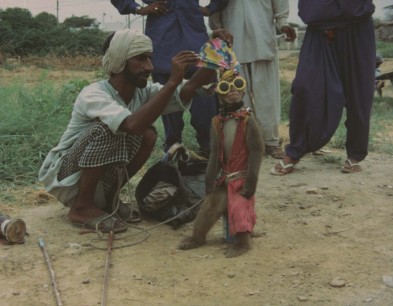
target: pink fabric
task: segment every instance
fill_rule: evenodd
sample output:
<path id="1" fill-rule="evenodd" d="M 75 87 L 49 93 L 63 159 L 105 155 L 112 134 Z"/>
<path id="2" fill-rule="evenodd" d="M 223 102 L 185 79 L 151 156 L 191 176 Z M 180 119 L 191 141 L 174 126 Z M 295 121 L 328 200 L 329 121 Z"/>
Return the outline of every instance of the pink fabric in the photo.
<path id="1" fill-rule="evenodd" d="M 240 232 L 252 232 L 253 228 L 256 223 L 255 202 L 255 198 L 254 196 L 248 199 L 240 195 L 246 178 L 239 178 L 227 183 L 228 199 L 228 216 L 229 230 L 230 236 Z M 218 130 L 220 134 L 219 136 L 221 140 L 219 150 L 220 161 L 222 166 L 222 170 L 226 173 L 230 173 L 247 170 L 248 154 L 248 150 L 246 142 L 246 134 L 247 120 L 249 116 L 249 112 L 245 111 L 234 114 L 238 121 L 235 137 L 228 162 L 224 165 L 223 158 L 223 133 L 222 124 L 219 124 Z M 219 114 L 213 122 L 221 123 L 227 119 Z M 217 183 L 220 184 L 224 181 L 225 177 L 219 179 Z"/>
<path id="2" fill-rule="evenodd" d="M 256 224 L 255 201 L 255 195 L 248 199 L 240 195 L 242 189 L 244 184 L 244 179 L 240 179 L 229 182 L 227 186 L 228 192 L 228 214 L 229 232 L 231 236 L 241 232 L 252 232 L 255 224 Z"/>

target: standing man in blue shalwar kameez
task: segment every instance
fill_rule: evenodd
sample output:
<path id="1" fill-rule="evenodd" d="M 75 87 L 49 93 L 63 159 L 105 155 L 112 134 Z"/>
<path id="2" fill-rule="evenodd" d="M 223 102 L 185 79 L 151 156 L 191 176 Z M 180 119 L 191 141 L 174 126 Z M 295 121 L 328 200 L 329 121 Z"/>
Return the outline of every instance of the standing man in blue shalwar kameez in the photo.
<path id="1" fill-rule="evenodd" d="M 346 108 L 346 119 L 345 124 L 347 131 L 345 147 L 346 147 L 347 158 L 342 168 L 342 172 L 351 173 L 362 171 L 359 163 L 367 156 L 369 135 L 370 117 L 374 93 L 374 81 L 376 49 L 372 16 L 375 8 L 371 0 L 299 0 L 299 17 L 308 25 L 301 51 L 296 76 L 292 85 L 292 99 L 290 107 L 290 143 L 285 147 L 285 158 L 270 171 L 272 175 L 285 175 L 291 173 L 294 169 L 294 165 L 307 153 L 316 151 L 328 143 L 335 132 L 341 120 L 344 108 Z"/>
<path id="2" fill-rule="evenodd" d="M 111 0 L 111 2 L 118 10 L 122 14 L 132 14 L 147 15 L 146 27 L 145 34 L 152 39 L 154 50 L 152 60 L 155 69 L 152 75 L 153 80 L 164 85 L 170 76 L 171 60 L 173 56 L 182 50 L 190 50 L 198 53 L 202 46 L 208 39 L 207 29 L 204 23 L 203 16 L 208 16 L 213 13 L 222 10 L 226 5 L 229 0 L 211 0 L 209 4 L 205 7 L 201 7 L 198 0 L 168 0 L 166 1 L 142 0 L 148 6 L 142 7 L 133 0 Z M 209 134 L 212 117 L 216 115 L 218 111 L 216 97 L 217 96 L 200 96 L 193 99 L 198 101 L 190 108 L 191 118 L 191 124 L 196 132 L 196 137 L 199 147 L 200 153 L 207 156 L 209 152 L 210 135 Z M 162 116 L 165 133 L 164 151 L 167 151 L 176 142 L 182 143 L 182 132 L 184 127 L 183 112 L 179 112 Z M 196 70 L 190 69 L 187 73 L 186 78 L 189 78 Z"/>

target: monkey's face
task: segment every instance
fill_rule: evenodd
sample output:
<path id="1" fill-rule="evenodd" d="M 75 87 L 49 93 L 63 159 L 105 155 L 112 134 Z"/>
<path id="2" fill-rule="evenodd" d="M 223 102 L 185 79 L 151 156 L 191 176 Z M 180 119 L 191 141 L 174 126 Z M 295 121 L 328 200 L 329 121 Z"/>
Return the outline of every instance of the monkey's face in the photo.
<path id="1" fill-rule="evenodd" d="M 223 79 L 217 84 L 216 91 L 218 95 L 221 105 L 228 104 L 232 104 L 241 102 L 245 93 L 246 83 L 245 79 L 239 76 L 228 78 Z"/>
<path id="2" fill-rule="evenodd" d="M 242 100 L 245 93 L 244 91 L 240 91 L 233 88 L 226 94 L 224 95 L 218 94 L 219 98 L 220 104 L 224 105 L 225 104 L 231 104 L 240 103 Z"/>

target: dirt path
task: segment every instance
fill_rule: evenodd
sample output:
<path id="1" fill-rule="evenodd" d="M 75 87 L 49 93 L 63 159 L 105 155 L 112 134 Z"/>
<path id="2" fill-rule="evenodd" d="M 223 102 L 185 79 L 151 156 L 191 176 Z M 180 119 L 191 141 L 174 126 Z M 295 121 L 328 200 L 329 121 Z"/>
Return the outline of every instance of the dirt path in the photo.
<path id="1" fill-rule="evenodd" d="M 262 237 L 253 239 L 253 249 L 239 258 L 228 259 L 223 256 L 226 245 L 222 240 L 222 224 L 217 224 L 209 235 L 208 244 L 196 250 L 178 251 L 176 246 L 183 236 L 191 233 L 191 224 L 175 231 L 165 225 L 151 231 L 148 239 L 138 244 L 145 234 L 131 227 L 126 234 L 118 235 L 114 246 L 136 245 L 114 249 L 108 288 L 108 305 L 351 305 L 393 305 L 393 214 L 392 210 L 393 194 L 392 157 L 371 153 L 363 164 L 363 173 L 346 175 L 339 172 L 340 165 L 323 163 L 324 157 L 308 156 L 299 164 L 295 173 L 285 177 L 274 177 L 268 174 L 275 161 L 267 158 L 263 163 L 257 196 L 257 231 L 263 233 Z M 0 245 L 0 304 L 4 306 L 56 305 L 47 267 L 37 242 L 39 237 L 44 238 L 55 272 L 64 305 L 100 305 L 106 252 L 92 246 L 100 246 L 105 249 L 105 241 L 95 241 L 96 234 L 80 235 L 78 229 L 72 227 L 67 219 L 67 209 L 52 199 L 48 201 L 39 191 L 19 190 L 25 200 L 12 207 L 0 202 L 0 210 L 25 220 L 29 232 L 24 245 Z M 142 222 L 138 226 L 146 229 L 156 224 L 151 222 Z M 344 152 L 338 151 L 329 153 L 344 159 Z"/>

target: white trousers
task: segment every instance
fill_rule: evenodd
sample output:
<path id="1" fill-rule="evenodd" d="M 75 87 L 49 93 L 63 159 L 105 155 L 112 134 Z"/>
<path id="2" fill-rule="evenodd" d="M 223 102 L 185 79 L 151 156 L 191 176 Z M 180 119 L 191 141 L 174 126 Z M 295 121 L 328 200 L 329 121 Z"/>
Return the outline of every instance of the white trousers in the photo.
<path id="1" fill-rule="evenodd" d="M 241 65 L 241 75 L 247 80 L 247 89 L 246 94 L 244 97 L 244 102 L 246 106 L 251 107 L 255 115 L 259 122 L 262 129 L 265 145 L 272 146 L 279 146 L 279 126 L 281 114 L 281 99 L 280 90 L 279 67 L 278 57 L 277 54 L 275 59 L 271 61 L 266 61 L 262 60 L 249 63 L 245 63 Z"/>

